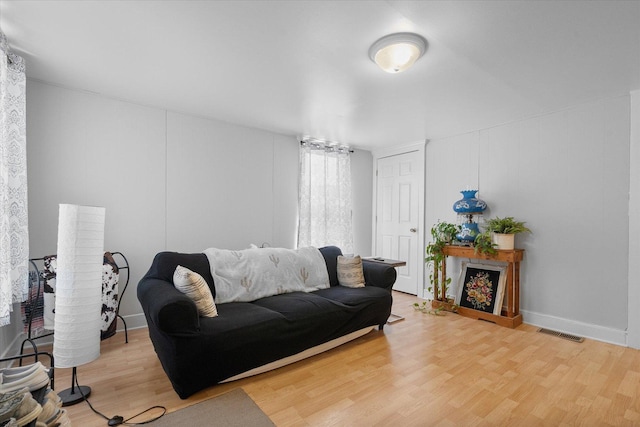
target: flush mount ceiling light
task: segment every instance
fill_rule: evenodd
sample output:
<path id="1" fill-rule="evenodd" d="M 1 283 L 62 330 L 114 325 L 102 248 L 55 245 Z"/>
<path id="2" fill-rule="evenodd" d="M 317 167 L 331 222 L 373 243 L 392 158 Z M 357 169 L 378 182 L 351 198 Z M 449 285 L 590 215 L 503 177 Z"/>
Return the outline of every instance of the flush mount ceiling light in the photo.
<path id="1" fill-rule="evenodd" d="M 413 33 L 401 32 L 403 33 L 396 33 L 385 36 L 376 41 L 369 49 L 369 57 L 374 62 L 383 70 L 390 73 L 396 73 L 404 71 L 410 67 L 425 53 L 427 46 L 427 41 L 420 35 Z"/>

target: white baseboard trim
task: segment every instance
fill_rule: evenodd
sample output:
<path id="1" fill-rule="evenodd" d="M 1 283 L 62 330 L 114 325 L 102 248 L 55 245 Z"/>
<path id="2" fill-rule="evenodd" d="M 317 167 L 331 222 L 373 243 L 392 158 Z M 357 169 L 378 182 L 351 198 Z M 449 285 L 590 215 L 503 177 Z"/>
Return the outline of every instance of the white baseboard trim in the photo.
<path id="1" fill-rule="evenodd" d="M 146 319 L 143 313 L 137 313 L 139 314 L 128 315 L 124 315 L 123 317 L 127 325 L 128 330 L 146 328 L 147 324 Z M 121 320 L 118 324 L 118 332 L 123 331 L 124 329 Z"/>
<path id="2" fill-rule="evenodd" d="M 0 359 L 7 357 L 12 357 L 19 354 L 20 347 L 21 341 L 27 336 L 23 333 L 19 333 L 13 340 L 0 354 Z"/>
<path id="3" fill-rule="evenodd" d="M 523 317 L 523 322 L 527 324 L 540 327 L 554 330 L 595 340 L 627 347 L 627 332 L 624 330 L 615 329 L 558 317 L 525 310 L 520 310 Z"/>
<path id="4" fill-rule="evenodd" d="M 13 340 L 0 354 L 0 358 L 16 356 L 20 354 L 20 347 L 23 341 L 27 337 L 26 333 L 22 332 L 13 339 Z M 131 330 L 143 328 L 147 328 L 147 324 L 146 319 L 143 313 L 130 315 L 123 316 L 127 324 L 127 329 Z M 38 348 L 49 345 L 53 345 L 53 335 L 33 340 Z M 24 348 L 24 353 L 28 354 L 33 352 L 33 348 L 29 343 L 25 343 Z M 124 331 L 124 327 L 121 321 L 118 324 L 117 332 L 121 332 Z"/>

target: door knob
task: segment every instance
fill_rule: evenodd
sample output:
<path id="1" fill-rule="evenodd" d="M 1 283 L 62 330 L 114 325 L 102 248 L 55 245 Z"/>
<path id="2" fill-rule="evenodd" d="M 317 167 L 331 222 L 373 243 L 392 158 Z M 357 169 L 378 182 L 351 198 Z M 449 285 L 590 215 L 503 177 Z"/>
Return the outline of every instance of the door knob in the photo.
<path id="1" fill-rule="evenodd" d="M 417 232 L 417 228 L 410 228 L 410 232 L 415 233 Z"/>

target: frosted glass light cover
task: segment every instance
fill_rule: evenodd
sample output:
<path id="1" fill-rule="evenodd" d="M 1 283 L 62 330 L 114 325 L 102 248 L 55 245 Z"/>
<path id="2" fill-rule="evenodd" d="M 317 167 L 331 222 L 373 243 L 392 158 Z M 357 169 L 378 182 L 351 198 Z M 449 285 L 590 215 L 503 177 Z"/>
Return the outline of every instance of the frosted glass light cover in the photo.
<path id="1" fill-rule="evenodd" d="M 410 67 L 425 53 L 427 46 L 427 41 L 422 37 L 413 33 L 395 33 L 383 37 L 375 42 L 369 50 L 369 57 L 373 61 L 383 70 L 390 73 L 396 73 L 404 71 Z"/>
<path id="2" fill-rule="evenodd" d="M 79 366 L 95 360 L 100 354 L 100 341 L 102 294 L 102 269 L 104 249 L 105 208 L 60 204 L 59 211 L 57 257 L 57 273 L 55 307 L 55 327 L 53 351 L 55 367 L 66 368 Z"/>
<path id="3" fill-rule="evenodd" d="M 378 51 L 375 57 L 375 62 L 385 71 L 391 73 L 397 73 L 405 70 L 412 66 L 419 57 L 420 51 L 414 44 L 402 43 L 388 46 Z"/>

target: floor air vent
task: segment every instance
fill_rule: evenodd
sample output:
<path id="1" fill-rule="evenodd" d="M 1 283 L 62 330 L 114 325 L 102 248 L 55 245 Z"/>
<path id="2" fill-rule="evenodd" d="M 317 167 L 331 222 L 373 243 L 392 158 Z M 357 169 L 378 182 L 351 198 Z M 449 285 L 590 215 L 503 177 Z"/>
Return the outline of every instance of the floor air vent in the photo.
<path id="1" fill-rule="evenodd" d="M 582 337 L 577 336 L 552 330 L 543 328 L 539 328 L 537 332 L 538 332 L 554 336 L 571 341 L 580 343 L 584 341 L 584 338 Z"/>

